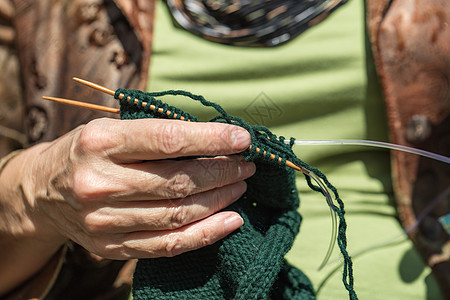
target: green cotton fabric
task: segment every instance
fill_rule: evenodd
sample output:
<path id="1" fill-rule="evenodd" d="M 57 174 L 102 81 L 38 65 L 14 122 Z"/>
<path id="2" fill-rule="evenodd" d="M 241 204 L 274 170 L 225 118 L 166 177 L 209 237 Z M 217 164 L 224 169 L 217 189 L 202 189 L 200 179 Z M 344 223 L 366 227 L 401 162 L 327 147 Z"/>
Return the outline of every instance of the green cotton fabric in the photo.
<path id="1" fill-rule="evenodd" d="M 174 28 L 163 3 L 157 8 L 150 79 L 147 90 L 152 91 L 175 89 L 188 90 L 222 106 L 231 114 L 242 118 L 250 124 L 265 126 L 278 135 L 300 139 L 367 139 L 387 141 L 387 131 L 382 102 L 372 65 L 366 63 L 363 1 L 353 0 L 341 7 L 324 21 L 284 46 L 270 49 L 244 49 L 214 44 Z M 394 205 L 389 165 L 389 151 L 355 146 L 293 146 L 294 153 L 304 161 L 324 172 L 338 190 L 345 203 L 349 251 L 352 256 L 356 290 L 360 299 L 371 300 L 398 299 L 443 299 L 429 268 L 425 265 L 409 240 L 403 236 Z M 342 286 L 342 259 L 337 246 L 328 265 L 318 270 L 329 245 L 331 230 L 329 209 L 322 196 L 309 188 L 301 174 L 297 174 L 297 186 L 301 201 L 299 209 L 303 218 L 300 231 L 285 259 L 308 275 L 314 287 L 318 300 L 348 299 L 348 293 Z M 171 97 L 163 100 L 193 114 L 202 120 L 208 120 L 215 114 L 211 109 L 183 98 Z"/>
<path id="2" fill-rule="evenodd" d="M 188 96 L 216 109 L 221 114 L 209 121 L 232 123 L 245 128 L 251 133 L 253 150 L 245 150 L 246 159 L 255 162 L 257 170 L 254 176 L 247 180 L 247 192 L 237 201 L 225 209 L 237 211 L 244 220 L 244 226 L 215 244 L 171 258 L 139 259 L 133 281 L 133 299 L 315 299 L 314 291 L 308 278 L 299 270 L 288 264 L 284 257 L 292 245 L 300 227 L 301 217 L 298 212 L 299 200 L 295 179 L 295 171 L 286 166 L 286 157 L 299 165 L 291 148 L 293 144 L 286 144 L 283 137 L 278 138 L 262 127 L 250 126 L 240 119 L 229 115 L 220 107 L 198 96 L 182 91 L 169 91 L 161 93 L 145 93 L 134 90 L 117 89 L 114 97 L 119 100 L 119 95 L 124 95 L 120 101 L 121 119 L 156 118 L 174 118 L 197 121 L 196 117 L 164 103 L 154 97 L 166 94 Z M 274 154 L 276 159 L 270 159 L 270 154 Z M 135 98 L 140 100 L 135 105 Z M 148 103 L 143 107 L 142 101 Z M 256 148 L 262 150 L 257 153 Z"/>

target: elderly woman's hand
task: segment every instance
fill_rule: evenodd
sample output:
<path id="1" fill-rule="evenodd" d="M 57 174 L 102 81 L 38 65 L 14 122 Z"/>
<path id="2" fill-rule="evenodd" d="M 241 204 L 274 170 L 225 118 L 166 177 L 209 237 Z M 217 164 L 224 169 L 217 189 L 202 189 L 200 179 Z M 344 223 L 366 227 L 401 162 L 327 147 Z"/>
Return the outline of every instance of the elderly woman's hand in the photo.
<path id="1" fill-rule="evenodd" d="M 0 204 L 3 209 L 0 213 L 0 248 L 6 245 L 28 240 L 28 246 L 34 246 L 34 251 L 54 253 L 67 239 L 73 240 L 91 252 L 110 259 L 150 258 L 175 255 L 214 243 L 242 225 L 242 220 L 237 213 L 229 211 L 218 212 L 238 199 L 246 190 L 245 179 L 253 175 L 255 171 L 254 163 L 245 162 L 241 156 L 233 154 L 243 151 L 251 144 L 248 132 L 236 126 L 217 123 L 195 123 L 172 120 L 151 119 L 126 121 L 107 119 L 98 119 L 67 134 L 54 142 L 37 145 L 22 153 L 8 164 L 0 175 Z M 19 253 L 27 253 L 26 248 L 12 255 L 20 257 Z M 196 156 L 215 156 L 208 158 L 191 158 Z M 2 255 L 8 250 L 0 250 Z"/>

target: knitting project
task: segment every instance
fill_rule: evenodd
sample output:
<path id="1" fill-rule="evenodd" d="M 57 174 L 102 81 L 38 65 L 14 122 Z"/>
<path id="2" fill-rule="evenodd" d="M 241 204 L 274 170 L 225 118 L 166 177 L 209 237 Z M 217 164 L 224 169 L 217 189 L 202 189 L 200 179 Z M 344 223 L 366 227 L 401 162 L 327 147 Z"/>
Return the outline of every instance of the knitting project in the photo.
<path id="1" fill-rule="evenodd" d="M 223 108 L 199 96 L 183 91 L 171 91 L 148 93 L 136 90 L 117 89 L 114 96 L 120 103 L 120 115 L 122 119 L 161 118 L 190 120 L 194 122 L 198 121 L 196 117 L 154 98 L 166 95 L 182 95 L 198 101 L 217 110 L 219 114 L 209 122 L 224 122 L 242 127 L 249 131 L 252 141 L 252 147 L 242 153 L 247 161 L 253 161 L 257 166 L 255 175 L 247 180 L 247 192 L 237 201 L 225 209 L 237 211 L 244 220 L 244 226 L 215 244 L 170 258 L 142 259 L 138 261 L 133 280 L 133 299 L 145 299 L 315 299 L 315 294 L 311 282 L 302 272 L 288 263 L 283 257 L 291 247 L 298 232 L 302 218 L 298 212 L 299 198 L 295 183 L 295 171 L 286 166 L 286 160 L 313 172 L 322 179 L 334 195 L 338 206 L 332 206 L 339 218 L 338 245 L 344 258 L 343 282 L 349 293 L 350 299 L 357 299 L 353 286 L 352 261 L 346 250 L 346 225 L 344 217 L 344 206 L 336 190 L 321 172 L 301 161 L 292 151 L 293 139 L 287 145 L 284 138 L 275 136 L 266 127 L 249 125 L 241 119 L 227 114 Z M 314 190 L 323 193 L 321 189 L 312 183 L 309 176 L 305 176 L 309 186 Z M 274 159 L 269 158 L 271 154 L 275 155 Z M 138 104 L 133 102 L 138 98 Z M 143 101 L 148 103 L 142 106 Z M 157 111 L 162 108 L 162 113 Z"/>

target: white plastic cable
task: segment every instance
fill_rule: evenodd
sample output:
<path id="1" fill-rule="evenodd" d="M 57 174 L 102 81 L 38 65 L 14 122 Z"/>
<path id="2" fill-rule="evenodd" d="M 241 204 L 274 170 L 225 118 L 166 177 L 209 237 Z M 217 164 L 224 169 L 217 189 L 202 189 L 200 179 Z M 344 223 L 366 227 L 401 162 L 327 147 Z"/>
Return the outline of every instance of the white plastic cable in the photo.
<path id="1" fill-rule="evenodd" d="M 295 140 L 295 145 L 344 145 L 363 146 L 367 146 L 388 149 L 406 152 L 422 156 L 449 164 L 450 162 L 450 158 L 445 156 L 427 151 L 406 146 L 383 142 L 367 140 L 347 139 L 341 139 L 337 140 Z M 336 213 L 333 209 L 334 205 L 328 190 L 321 180 L 314 173 L 310 173 L 310 177 L 316 182 L 323 192 L 326 198 L 330 211 L 332 219 L 332 233 L 330 243 L 325 257 L 319 268 L 320 271 L 328 262 L 333 248 L 334 248 L 337 232 L 337 218 Z M 368 250 L 390 242 L 399 238 L 399 237 L 407 235 L 408 232 L 416 228 L 427 213 L 429 213 L 430 208 L 419 217 L 413 225 L 408 228 L 400 235 L 381 243 L 378 243 L 367 248 L 357 252 L 358 255 Z M 433 201 L 433 206 L 443 198 L 441 194 L 436 201 Z M 450 192 L 450 188 L 449 188 L 443 193 L 446 197 Z M 285 144 L 290 144 L 290 140 L 285 140 Z"/>
<path id="2" fill-rule="evenodd" d="M 295 145 L 345 145 L 364 146 L 368 146 L 389 149 L 401 151 L 415 154 L 433 159 L 449 164 L 450 162 L 450 157 L 448 157 L 427 151 L 406 146 L 389 143 L 383 142 L 366 140 L 348 139 L 341 139 L 337 140 L 295 140 Z M 285 140 L 285 143 L 288 144 L 291 142 L 289 140 Z"/>

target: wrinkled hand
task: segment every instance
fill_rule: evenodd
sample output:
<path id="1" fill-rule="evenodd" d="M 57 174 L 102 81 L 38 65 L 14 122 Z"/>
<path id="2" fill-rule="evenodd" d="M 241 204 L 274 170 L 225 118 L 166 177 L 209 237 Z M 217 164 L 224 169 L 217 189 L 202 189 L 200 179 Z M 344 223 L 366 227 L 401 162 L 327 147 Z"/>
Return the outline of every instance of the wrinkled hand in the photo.
<path id="1" fill-rule="evenodd" d="M 103 257 L 113 259 L 148 258 L 172 256 L 214 243 L 242 225 L 242 220 L 236 212 L 218 212 L 238 199 L 246 190 L 245 179 L 253 175 L 255 171 L 254 163 L 246 163 L 240 155 L 231 155 L 245 150 L 250 145 L 250 136 L 246 131 L 236 126 L 216 123 L 195 123 L 172 120 L 149 119 L 143 120 L 125 120 L 97 119 L 51 143 L 39 145 L 30 165 L 32 175 L 21 186 L 27 207 L 28 225 L 33 230 L 52 241 L 71 239 L 91 252 Z M 212 158 L 172 159 L 191 156 L 215 156 Z"/>

